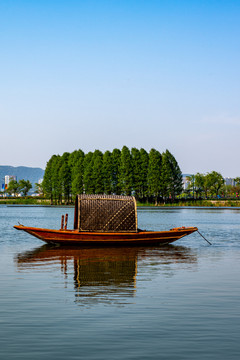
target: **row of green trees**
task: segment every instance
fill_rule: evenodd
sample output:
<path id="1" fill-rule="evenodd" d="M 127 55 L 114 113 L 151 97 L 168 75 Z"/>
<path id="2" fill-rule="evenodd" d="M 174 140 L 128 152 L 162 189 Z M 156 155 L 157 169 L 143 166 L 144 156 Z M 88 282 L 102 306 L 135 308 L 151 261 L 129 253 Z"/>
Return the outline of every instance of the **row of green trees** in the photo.
<path id="1" fill-rule="evenodd" d="M 199 198 L 220 197 L 233 197 L 235 193 L 235 195 L 239 195 L 240 189 L 240 177 L 234 179 L 235 183 L 234 186 L 225 184 L 223 176 L 219 172 L 213 171 L 206 174 L 199 173 L 187 177 L 188 184 L 187 191 L 189 193 L 195 198 Z"/>
<path id="2" fill-rule="evenodd" d="M 22 179 L 18 182 L 15 180 L 11 180 L 8 185 L 4 192 L 10 195 L 16 195 L 22 193 L 25 197 L 29 191 L 32 187 L 31 181 Z"/>
<path id="3" fill-rule="evenodd" d="M 161 200 L 175 199 L 182 191 L 182 173 L 176 160 L 172 154 L 167 150 L 162 154 L 155 149 L 151 149 L 149 153 L 143 149 L 132 148 L 131 150 L 125 146 L 120 150 L 115 148 L 112 152 L 108 151 L 102 153 L 99 149 L 85 154 L 82 150 L 77 150 L 71 153 L 65 152 L 62 156 L 58 155 L 53 155 L 47 163 L 42 186 L 44 195 L 51 199 L 52 203 L 70 203 L 74 199 L 76 194 L 86 193 L 87 194 L 113 194 L 134 195 L 140 201 L 144 202 L 148 201 L 157 202 Z"/>

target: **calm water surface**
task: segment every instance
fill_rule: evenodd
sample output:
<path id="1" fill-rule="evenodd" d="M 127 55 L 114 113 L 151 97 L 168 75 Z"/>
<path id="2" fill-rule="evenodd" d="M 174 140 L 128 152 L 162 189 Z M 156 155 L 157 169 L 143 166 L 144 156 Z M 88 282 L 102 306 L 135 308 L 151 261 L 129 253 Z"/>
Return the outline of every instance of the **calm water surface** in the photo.
<path id="1" fill-rule="evenodd" d="M 35 238 L 11 228 L 19 222 L 25 225 L 53 228 L 60 228 L 60 215 L 69 212 L 69 228 L 73 222 L 73 208 L 29 207 L 8 207 L 1 204 L 0 209 L 0 360 L 15 359 L 35 360 L 44 359 L 173 359 L 240 359 L 240 209 L 234 209 L 138 209 L 139 227 L 154 230 L 161 230 L 179 226 L 196 226 L 213 245 L 209 246 L 196 232 L 172 245 L 164 247 L 88 249 L 55 247 L 47 245 Z"/>

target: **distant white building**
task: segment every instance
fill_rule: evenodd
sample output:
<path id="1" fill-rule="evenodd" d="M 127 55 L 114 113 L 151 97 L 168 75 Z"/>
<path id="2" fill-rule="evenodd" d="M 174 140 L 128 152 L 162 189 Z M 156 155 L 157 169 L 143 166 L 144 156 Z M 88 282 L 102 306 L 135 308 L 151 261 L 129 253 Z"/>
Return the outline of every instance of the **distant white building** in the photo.
<path id="1" fill-rule="evenodd" d="M 187 174 L 183 174 L 182 176 L 183 190 L 186 190 L 188 187 L 190 183 L 187 179 L 187 177 L 188 177 L 193 175 Z"/>
<path id="2" fill-rule="evenodd" d="M 17 176 L 13 175 L 6 175 L 5 178 L 5 188 L 7 188 L 10 181 L 14 180 L 17 181 Z"/>
<path id="3" fill-rule="evenodd" d="M 226 185 L 236 186 L 234 185 L 236 185 L 234 179 L 229 177 L 225 177 L 227 178 L 224 178 L 224 181 Z"/>

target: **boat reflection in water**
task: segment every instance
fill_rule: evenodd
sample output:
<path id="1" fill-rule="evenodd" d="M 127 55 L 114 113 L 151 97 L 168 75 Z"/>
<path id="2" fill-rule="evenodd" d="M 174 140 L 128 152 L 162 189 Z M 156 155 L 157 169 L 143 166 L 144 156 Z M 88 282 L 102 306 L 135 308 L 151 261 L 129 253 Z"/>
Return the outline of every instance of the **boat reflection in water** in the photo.
<path id="1" fill-rule="evenodd" d="M 191 249 L 180 246 L 171 245 L 164 247 L 150 247 L 90 248 L 58 247 L 47 244 L 36 249 L 18 254 L 15 259 L 19 271 L 30 271 L 44 267 L 50 272 L 56 271 L 56 265 L 60 265 L 61 270 L 66 279 L 73 279 L 76 297 L 76 301 L 82 304 L 88 304 L 101 302 L 104 303 L 112 302 L 125 303 L 130 298 L 134 297 L 136 292 L 137 287 L 136 283 L 137 277 L 141 277 L 141 268 L 151 267 L 157 268 L 163 272 L 164 276 L 172 276 L 177 269 L 175 265 L 182 264 L 193 266 L 197 261 L 197 256 Z"/>

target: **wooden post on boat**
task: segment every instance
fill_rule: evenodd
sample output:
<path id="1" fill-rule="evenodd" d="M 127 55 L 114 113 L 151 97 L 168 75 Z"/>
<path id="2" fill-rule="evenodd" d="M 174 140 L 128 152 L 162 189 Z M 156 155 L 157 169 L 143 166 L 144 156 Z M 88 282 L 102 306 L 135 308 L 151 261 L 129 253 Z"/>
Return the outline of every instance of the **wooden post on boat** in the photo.
<path id="1" fill-rule="evenodd" d="M 62 215 L 61 222 L 61 230 L 63 230 L 64 226 L 64 215 Z"/>
<path id="2" fill-rule="evenodd" d="M 67 228 L 68 216 L 68 215 L 69 214 L 65 214 L 65 221 L 64 230 L 68 229 Z"/>

